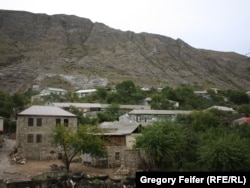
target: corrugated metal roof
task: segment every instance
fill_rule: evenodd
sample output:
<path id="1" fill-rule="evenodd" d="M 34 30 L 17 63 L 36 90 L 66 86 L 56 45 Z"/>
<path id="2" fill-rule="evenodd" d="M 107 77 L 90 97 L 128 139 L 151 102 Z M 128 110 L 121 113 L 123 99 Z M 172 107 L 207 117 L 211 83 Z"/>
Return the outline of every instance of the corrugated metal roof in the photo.
<path id="1" fill-rule="evenodd" d="M 183 114 L 189 114 L 193 111 L 177 110 L 134 110 L 130 112 L 129 111 L 129 115 L 168 115 Z"/>
<path id="2" fill-rule="evenodd" d="M 38 106 L 34 105 L 36 106 L 32 106 L 18 114 L 19 115 L 29 115 L 46 116 L 63 116 L 73 117 L 77 116 L 67 111 L 55 106 Z"/>
<path id="3" fill-rule="evenodd" d="M 151 108 L 150 105 L 119 105 L 121 109 L 142 109 L 140 110 L 144 109 L 145 110 L 149 110 Z"/>
<path id="4" fill-rule="evenodd" d="M 77 108 L 101 108 L 101 104 L 97 103 L 52 103 L 53 106 L 62 107 L 60 108 L 64 107 L 68 107 L 73 106 Z"/>
<path id="5" fill-rule="evenodd" d="M 133 133 L 137 127 L 138 128 L 141 125 L 139 124 L 131 123 L 127 123 L 115 121 L 116 122 L 103 122 L 99 127 L 104 130 L 104 132 L 100 134 L 105 135 L 127 135 Z"/>
<path id="6" fill-rule="evenodd" d="M 222 111 L 226 111 L 235 112 L 237 111 L 232 108 L 224 106 L 212 106 L 212 107 L 205 109 L 208 110 L 213 109 L 217 109 Z"/>
<path id="7" fill-rule="evenodd" d="M 68 92 L 67 91 L 67 90 L 61 88 L 57 88 L 47 87 L 49 88 L 45 88 L 45 90 L 54 91 Z"/>
<path id="8" fill-rule="evenodd" d="M 91 103 L 58 103 L 55 102 L 51 103 L 53 106 L 57 106 L 62 108 L 64 107 L 68 107 L 73 106 L 79 108 L 106 108 L 110 106 L 110 104 Z M 120 105 L 118 106 L 122 109 L 150 109 L 150 106 L 144 105 Z"/>
<path id="9" fill-rule="evenodd" d="M 76 91 L 76 93 L 85 93 L 96 92 L 98 90 L 94 89 L 84 89 Z"/>

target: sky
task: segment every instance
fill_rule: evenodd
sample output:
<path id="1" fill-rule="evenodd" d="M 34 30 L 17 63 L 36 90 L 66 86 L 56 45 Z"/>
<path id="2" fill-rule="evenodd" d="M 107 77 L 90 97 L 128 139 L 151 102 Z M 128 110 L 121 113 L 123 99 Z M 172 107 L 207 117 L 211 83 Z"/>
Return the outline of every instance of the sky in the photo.
<path id="1" fill-rule="evenodd" d="M 89 19 L 93 22 L 100 22 L 112 28 L 124 31 L 132 31 L 136 33 L 144 32 L 163 35 L 175 39 L 181 39 L 193 47 L 197 48 L 228 52 L 234 52 L 250 56 L 250 0 L 38 0 L 0 0 L 0 9 L 11 10 L 26 11 L 34 13 L 44 13 L 49 15 L 60 14 L 74 15 Z"/>

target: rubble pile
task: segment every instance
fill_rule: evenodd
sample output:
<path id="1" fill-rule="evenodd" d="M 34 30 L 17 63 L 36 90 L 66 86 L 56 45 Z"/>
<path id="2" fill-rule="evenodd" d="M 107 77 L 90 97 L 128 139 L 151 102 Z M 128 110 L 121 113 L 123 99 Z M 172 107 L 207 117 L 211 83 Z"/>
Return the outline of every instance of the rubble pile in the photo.
<path id="1" fill-rule="evenodd" d="M 113 174 L 118 175 L 125 175 L 123 176 L 130 174 L 130 169 L 126 168 L 122 165 L 121 166 L 118 170 L 117 168 L 117 171 Z"/>
<path id="2" fill-rule="evenodd" d="M 12 160 L 13 161 L 17 163 L 18 164 L 26 164 L 26 159 L 19 153 L 17 148 L 13 148 L 15 149 L 9 154 L 9 156 Z"/>

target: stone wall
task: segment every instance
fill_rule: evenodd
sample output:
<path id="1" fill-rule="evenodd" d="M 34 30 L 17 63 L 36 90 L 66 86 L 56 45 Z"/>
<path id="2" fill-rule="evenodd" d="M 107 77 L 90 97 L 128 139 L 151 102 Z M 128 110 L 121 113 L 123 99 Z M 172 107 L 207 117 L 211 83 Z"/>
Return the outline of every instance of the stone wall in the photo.
<path id="1" fill-rule="evenodd" d="M 56 119 L 61 119 L 62 123 L 64 119 L 68 119 L 68 126 L 73 128 L 76 132 L 77 126 L 77 121 L 76 117 L 57 117 L 23 116 L 19 116 L 17 122 L 17 129 L 16 133 L 17 147 L 19 147 L 22 154 L 26 159 L 39 160 L 45 160 L 49 159 L 56 158 L 59 151 L 61 149 L 53 147 L 51 143 L 52 130 L 56 125 Z M 34 120 L 34 125 L 32 126 L 28 126 L 28 118 L 33 118 Z M 37 118 L 42 118 L 42 125 L 37 127 L 36 122 Z M 33 135 L 33 141 L 30 143 L 28 143 L 28 135 Z M 37 139 L 38 135 L 42 135 L 41 141 L 40 143 Z"/>
<path id="2" fill-rule="evenodd" d="M 133 149 L 127 149 L 129 150 L 125 150 L 124 153 L 124 164 L 122 164 L 126 167 L 124 168 L 129 168 L 129 169 L 133 168 L 137 169 L 139 164 L 139 150 Z"/>
<path id="3" fill-rule="evenodd" d="M 139 150 L 128 149 L 126 146 L 109 146 L 107 147 L 108 159 L 108 167 L 118 167 L 123 166 L 127 168 L 137 168 L 139 163 Z M 116 153 L 119 153 L 119 160 L 117 160 L 116 155 Z"/>
<path id="4" fill-rule="evenodd" d="M 126 146 L 107 146 L 108 163 L 108 167 L 120 167 L 122 163 L 123 165 L 124 163 L 124 151 L 127 149 Z M 118 153 L 120 154 L 115 154 Z"/>

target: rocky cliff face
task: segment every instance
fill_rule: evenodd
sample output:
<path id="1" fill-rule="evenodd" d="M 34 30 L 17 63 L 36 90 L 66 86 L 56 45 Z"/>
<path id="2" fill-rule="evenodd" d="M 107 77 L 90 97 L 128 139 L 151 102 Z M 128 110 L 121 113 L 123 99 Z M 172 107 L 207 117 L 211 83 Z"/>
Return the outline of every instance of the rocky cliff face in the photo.
<path id="1" fill-rule="evenodd" d="M 175 87 L 181 84 L 188 84 L 204 88 L 214 87 L 223 88 L 233 88 L 250 89 L 250 73 L 249 71 L 250 63 L 245 56 L 234 53 L 229 53 L 206 50 L 196 49 L 179 39 L 175 40 L 164 36 L 145 33 L 123 32 L 119 30 L 113 29 L 101 23 L 93 23 L 88 19 L 78 17 L 70 15 L 55 15 L 51 16 L 44 14 L 36 14 L 24 12 L 0 10 L 0 91 L 8 92 L 12 93 L 25 90 L 34 86 L 41 89 L 46 86 L 54 86 L 72 90 L 82 88 L 92 88 L 99 85 L 104 86 L 108 84 L 111 85 L 123 80 L 132 80 L 137 84 L 146 87 L 162 87 L 166 86 Z"/>

